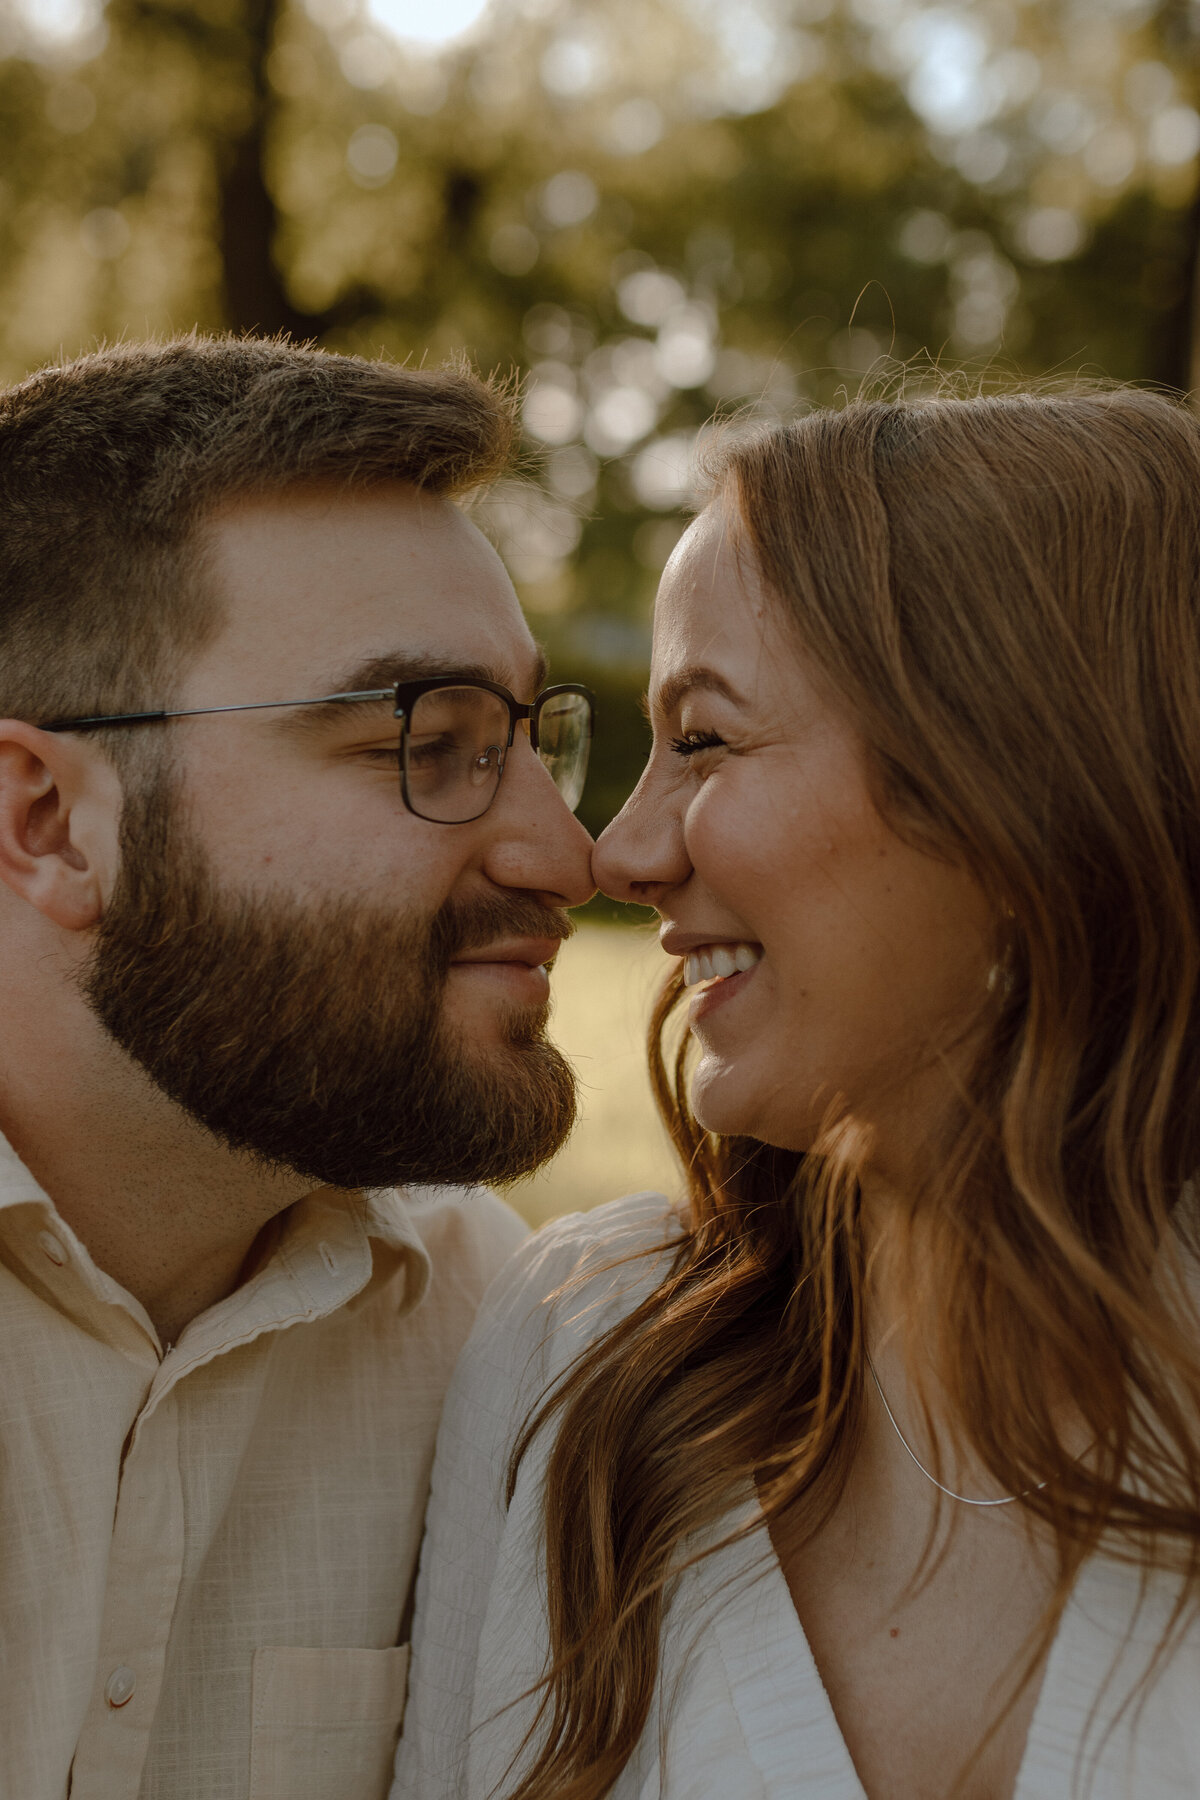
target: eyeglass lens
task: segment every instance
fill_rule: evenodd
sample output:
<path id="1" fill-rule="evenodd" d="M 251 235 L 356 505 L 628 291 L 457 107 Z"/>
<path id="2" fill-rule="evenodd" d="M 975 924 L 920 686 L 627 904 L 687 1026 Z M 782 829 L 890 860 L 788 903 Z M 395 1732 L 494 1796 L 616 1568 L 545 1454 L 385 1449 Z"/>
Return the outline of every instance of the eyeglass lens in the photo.
<path id="1" fill-rule="evenodd" d="M 569 808 L 574 812 L 582 796 L 588 766 L 592 725 L 590 704 L 584 695 L 568 692 L 551 695 L 542 703 L 536 719 L 538 753 Z"/>
<path id="2" fill-rule="evenodd" d="M 429 690 L 414 702 L 403 737 L 403 770 L 406 800 L 413 811 L 429 821 L 447 823 L 467 822 L 484 814 L 494 798 L 503 772 L 511 718 L 504 700 L 484 689 L 466 685 Z M 590 746 L 590 705 L 582 694 L 551 695 L 542 705 L 537 720 L 538 753 L 572 811 L 582 795 Z"/>

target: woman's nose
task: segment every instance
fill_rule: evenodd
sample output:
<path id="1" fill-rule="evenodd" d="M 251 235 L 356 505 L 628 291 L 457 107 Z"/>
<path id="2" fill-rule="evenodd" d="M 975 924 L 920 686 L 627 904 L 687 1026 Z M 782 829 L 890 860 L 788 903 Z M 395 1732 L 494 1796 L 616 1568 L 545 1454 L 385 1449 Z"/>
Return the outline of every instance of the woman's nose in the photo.
<path id="1" fill-rule="evenodd" d="M 653 795 L 644 781 L 598 838 L 592 856 L 592 878 L 609 897 L 621 901 L 655 905 L 662 891 L 681 885 L 690 872 L 680 817 L 671 807 L 655 804 Z"/>

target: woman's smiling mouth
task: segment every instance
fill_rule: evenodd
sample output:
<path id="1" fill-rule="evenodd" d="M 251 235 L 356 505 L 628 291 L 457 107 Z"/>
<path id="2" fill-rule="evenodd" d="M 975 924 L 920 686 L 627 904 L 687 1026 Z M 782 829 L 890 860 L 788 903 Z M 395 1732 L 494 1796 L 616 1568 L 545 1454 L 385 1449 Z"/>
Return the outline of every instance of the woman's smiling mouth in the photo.
<path id="1" fill-rule="evenodd" d="M 761 945 L 745 941 L 734 943 L 714 943 L 702 945 L 684 956 L 684 986 L 691 987 L 701 982 L 728 979 L 736 974 L 750 972 L 764 955 Z"/>

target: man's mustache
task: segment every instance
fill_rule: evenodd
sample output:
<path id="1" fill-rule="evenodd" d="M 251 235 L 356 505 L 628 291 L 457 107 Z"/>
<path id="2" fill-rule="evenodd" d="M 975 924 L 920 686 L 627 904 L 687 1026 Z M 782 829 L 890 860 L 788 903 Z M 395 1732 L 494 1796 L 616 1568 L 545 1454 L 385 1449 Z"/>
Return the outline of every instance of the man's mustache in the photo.
<path id="1" fill-rule="evenodd" d="M 564 941 L 574 934 L 575 924 L 564 910 L 547 906 L 530 897 L 495 895 L 466 902 L 446 901 L 436 916 L 432 928 L 433 947 L 439 966 L 447 968 L 454 957 L 462 953 L 483 948 L 497 941 L 518 937 L 553 938 Z"/>

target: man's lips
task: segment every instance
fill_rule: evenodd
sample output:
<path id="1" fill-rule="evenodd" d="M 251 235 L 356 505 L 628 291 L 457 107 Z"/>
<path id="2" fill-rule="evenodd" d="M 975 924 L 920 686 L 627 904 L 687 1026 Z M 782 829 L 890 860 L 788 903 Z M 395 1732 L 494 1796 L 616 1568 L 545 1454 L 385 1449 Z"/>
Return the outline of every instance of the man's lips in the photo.
<path id="1" fill-rule="evenodd" d="M 529 970 L 551 965 L 561 945 L 562 939 L 558 937 L 530 938 L 502 939 L 488 945 L 457 953 L 451 959 L 450 967 L 506 964 L 520 965 Z"/>
<path id="2" fill-rule="evenodd" d="M 519 1006 L 544 1007 L 550 997 L 549 968 L 562 941 L 560 937 L 520 937 L 500 940 L 461 952 L 451 959 L 449 974 L 460 990 L 488 996 L 489 1001 L 501 997 Z"/>

